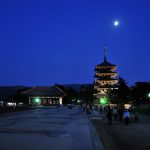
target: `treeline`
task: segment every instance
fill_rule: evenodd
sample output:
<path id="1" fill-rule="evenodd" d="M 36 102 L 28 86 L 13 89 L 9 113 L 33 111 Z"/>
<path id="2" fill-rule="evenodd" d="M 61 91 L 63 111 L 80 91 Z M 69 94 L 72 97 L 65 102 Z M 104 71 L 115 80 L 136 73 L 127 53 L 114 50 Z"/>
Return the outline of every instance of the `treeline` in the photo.
<path id="1" fill-rule="evenodd" d="M 121 77 L 119 77 L 117 87 L 119 88 L 112 90 L 108 91 L 108 98 L 110 102 L 119 104 L 124 103 L 131 103 L 136 105 L 145 104 L 149 104 L 150 102 L 150 82 L 136 82 L 133 86 L 129 86 L 126 81 L 126 80 Z M 87 84 L 82 84 L 80 87 L 79 91 L 76 90 L 72 87 L 66 87 L 62 85 L 56 85 L 58 86 L 64 91 L 65 91 L 67 95 L 65 99 L 66 104 L 67 103 L 71 103 L 73 99 L 74 100 L 79 100 L 83 103 L 91 103 L 94 101 L 95 97 L 93 96 L 94 92 L 94 89 L 93 84 L 85 85 Z"/>
<path id="2" fill-rule="evenodd" d="M 88 103 L 93 101 L 93 85 L 91 84 L 83 84 L 79 85 L 79 86 L 78 90 L 74 88 L 72 87 L 74 86 L 67 86 L 67 87 L 63 85 L 57 84 L 54 85 L 60 88 L 60 89 L 66 93 L 66 97 L 64 99 L 64 103 L 68 104 L 69 103 L 73 103 L 77 104 L 82 103 Z"/>
<path id="3" fill-rule="evenodd" d="M 108 93 L 108 98 L 110 102 L 115 103 L 130 103 L 138 105 L 141 104 L 149 104 L 150 102 L 150 82 L 137 82 L 132 86 L 128 86 L 126 80 L 121 77 L 118 78 L 118 83 L 117 85 L 118 89 L 110 90 Z M 96 98 L 92 95 L 94 95 L 94 89 L 93 84 L 85 84 L 66 85 L 54 84 L 67 94 L 63 101 L 65 104 L 72 103 L 92 103 Z M 0 103 L 1 101 L 1 100 L 5 99 L 4 104 L 5 106 L 5 102 L 9 102 L 8 101 L 13 99 L 16 103 L 22 102 L 25 104 L 29 103 L 28 102 L 28 98 L 21 94 L 21 92 L 27 90 L 31 88 L 29 87 L 21 87 L 15 86 L 17 87 L 1 87 L 0 90 Z"/>
<path id="4" fill-rule="evenodd" d="M 108 93 L 110 101 L 116 103 L 130 103 L 138 105 L 142 104 L 146 104 L 150 103 L 150 96 L 149 98 L 150 90 L 150 82 L 137 82 L 132 86 L 128 86 L 127 82 L 126 81 L 126 80 L 121 77 L 119 77 L 118 80 L 118 89 L 115 89 L 108 92 L 110 93 Z"/>

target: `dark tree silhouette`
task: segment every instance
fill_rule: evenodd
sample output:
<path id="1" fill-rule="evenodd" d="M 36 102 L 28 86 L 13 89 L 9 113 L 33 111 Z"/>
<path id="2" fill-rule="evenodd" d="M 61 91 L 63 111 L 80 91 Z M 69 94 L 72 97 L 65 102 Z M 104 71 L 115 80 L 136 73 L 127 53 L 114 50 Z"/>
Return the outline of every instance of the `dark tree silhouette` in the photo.
<path id="1" fill-rule="evenodd" d="M 92 103 L 93 99 L 93 95 L 94 91 L 92 83 L 91 85 L 85 85 L 87 86 L 83 85 L 82 84 L 79 94 L 80 99 L 84 100 L 83 101 L 83 103 Z"/>
<path id="2" fill-rule="evenodd" d="M 150 93 L 150 82 L 136 82 L 134 86 L 131 87 L 131 95 L 133 99 L 136 103 L 137 104 L 145 104 L 149 103 L 150 99 L 148 96 L 148 93 Z"/>
<path id="3" fill-rule="evenodd" d="M 118 88 L 119 89 L 110 90 L 109 93 L 110 102 L 121 103 L 126 103 L 131 101 L 130 94 L 130 90 L 128 86 L 126 80 L 121 77 L 119 77 L 118 80 L 118 86 L 117 84 Z"/>
<path id="4" fill-rule="evenodd" d="M 71 87 L 66 87 L 62 85 L 58 84 L 55 84 L 55 86 L 57 86 L 59 88 L 64 92 L 65 92 L 66 96 L 64 98 L 64 102 L 63 100 L 64 104 L 72 103 L 72 100 L 78 97 L 78 94 L 76 90 L 75 90 Z"/>

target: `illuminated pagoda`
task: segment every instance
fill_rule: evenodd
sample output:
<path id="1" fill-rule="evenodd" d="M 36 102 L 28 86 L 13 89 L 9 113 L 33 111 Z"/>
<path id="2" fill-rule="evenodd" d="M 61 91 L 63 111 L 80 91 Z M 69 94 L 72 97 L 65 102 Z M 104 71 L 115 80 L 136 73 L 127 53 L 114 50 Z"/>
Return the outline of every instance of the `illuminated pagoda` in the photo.
<path id="1" fill-rule="evenodd" d="M 112 64 L 107 61 L 106 54 L 106 48 L 104 48 L 104 62 L 100 64 L 96 65 L 95 70 L 95 74 L 94 78 L 95 76 L 94 85 L 94 92 L 95 90 L 94 95 L 96 100 L 95 103 L 97 104 L 101 103 L 99 104 L 105 104 L 107 100 L 108 95 L 108 91 L 113 89 L 117 89 L 117 85 L 118 79 L 117 81 L 116 76 L 119 74 L 115 71 L 117 67 L 117 65 Z"/>

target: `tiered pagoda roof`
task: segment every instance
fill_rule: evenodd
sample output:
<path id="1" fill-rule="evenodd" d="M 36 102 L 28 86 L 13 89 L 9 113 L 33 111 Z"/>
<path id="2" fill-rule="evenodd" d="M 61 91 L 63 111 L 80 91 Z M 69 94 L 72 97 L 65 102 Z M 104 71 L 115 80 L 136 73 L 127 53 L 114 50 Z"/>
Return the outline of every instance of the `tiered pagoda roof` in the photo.
<path id="1" fill-rule="evenodd" d="M 117 65 L 112 64 L 107 61 L 106 56 L 106 50 L 104 47 L 104 61 L 102 63 L 95 66 L 95 73 L 94 78 L 95 76 L 94 86 L 94 90 L 97 91 L 96 96 L 97 94 L 97 98 L 99 98 L 101 94 L 102 97 L 107 95 L 107 91 L 110 89 L 115 89 L 117 88 L 117 84 L 118 80 L 114 77 L 116 77 L 118 73 L 114 70 L 117 68 Z"/>
<path id="2" fill-rule="evenodd" d="M 106 55 L 106 48 L 104 48 L 104 62 L 103 62 L 100 64 L 96 65 L 95 69 L 98 69 L 98 67 L 117 67 L 117 65 L 109 63 L 107 60 Z"/>
<path id="3" fill-rule="evenodd" d="M 95 66 L 97 67 L 98 66 L 105 66 L 116 67 L 118 66 L 110 63 L 106 60 L 102 63 Z"/>

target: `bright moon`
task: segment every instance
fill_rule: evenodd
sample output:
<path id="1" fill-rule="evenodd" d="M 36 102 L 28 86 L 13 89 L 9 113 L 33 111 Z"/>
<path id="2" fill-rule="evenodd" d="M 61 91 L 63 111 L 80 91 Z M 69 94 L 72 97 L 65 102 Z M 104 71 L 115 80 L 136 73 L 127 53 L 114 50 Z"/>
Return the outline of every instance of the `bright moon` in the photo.
<path id="1" fill-rule="evenodd" d="M 119 21 L 114 21 L 114 26 L 118 26 L 119 25 Z"/>

